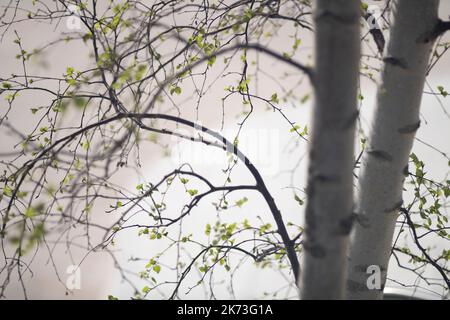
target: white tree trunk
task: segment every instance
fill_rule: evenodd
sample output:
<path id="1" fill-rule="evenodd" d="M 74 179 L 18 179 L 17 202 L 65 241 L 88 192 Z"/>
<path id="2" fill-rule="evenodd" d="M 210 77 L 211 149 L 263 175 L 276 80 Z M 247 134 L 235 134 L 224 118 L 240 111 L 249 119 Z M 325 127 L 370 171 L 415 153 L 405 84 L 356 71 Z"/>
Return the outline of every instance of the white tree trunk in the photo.
<path id="1" fill-rule="evenodd" d="M 356 0 L 317 0 L 315 10 L 315 70 L 313 78 L 315 89 L 315 103 L 313 113 L 312 133 L 310 142 L 307 201 L 305 225 L 304 258 L 300 284 L 301 295 L 303 299 L 342 299 L 344 293 L 347 250 L 353 201 L 352 175 L 354 150 L 354 124 L 357 117 L 357 89 L 360 54 L 360 2 Z"/>
<path id="2" fill-rule="evenodd" d="M 381 82 L 378 88 L 376 108 L 370 131 L 367 148 L 363 157 L 359 181 L 358 199 L 356 209 L 356 222 L 352 235 L 348 273 L 347 293 L 346 297 L 350 299 L 381 299 L 386 278 L 387 268 L 391 251 L 393 236 L 399 208 L 402 204 L 402 188 L 415 133 L 420 124 L 419 112 L 424 84 L 433 41 L 429 36 L 437 24 L 439 0 L 396 0 L 393 5 L 389 44 L 385 56 Z M 370 265 L 376 265 L 381 271 L 381 289 L 369 289 L 366 282 L 376 285 L 375 280 L 368 271 Z"/>

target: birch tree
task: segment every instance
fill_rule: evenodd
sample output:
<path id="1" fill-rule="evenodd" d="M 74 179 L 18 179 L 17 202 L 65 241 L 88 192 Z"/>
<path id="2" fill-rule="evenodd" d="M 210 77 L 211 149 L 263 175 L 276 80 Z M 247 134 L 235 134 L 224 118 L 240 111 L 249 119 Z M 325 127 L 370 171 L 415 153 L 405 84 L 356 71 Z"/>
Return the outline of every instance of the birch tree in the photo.
<path id="1" fill-rule="evenodd" d="M 392 4 L 392 21 L 387 49 L 384 55 L 384 66 L 378 90 L 376 107 L 358 181 L 358 194 L 356 210 L 356 222 L 352 238 L 348 270 L 347 299 L 378 299 L 382 297 L 398 214 L 403 205 L 402 195 L 404 179 L 408 174 L 408 161 L 416 132 L 420 126 L 420 106 L 432 48 L 435 37 L 434 32 L 439 23 L 438 16 L 439 1 L 397 0 Z M 370 266 L 374 266 L 381 271 L 381 285 L 377 288 L 372 288 L 366 284 L 371 273 Z"/>
<path id="2" fill-rule="evenodd" d="M 0 5 L 0 41 L 3 61 L 0 78 L 0 297 L 35 298 L 29 283 L 45 274 L 62 297 L 78 292 L 64 281 L 65 268 L 82 271 L 90 257 L 98 255 L 117 272 L 123 299 L 239 298 L 242 287 L 251 298 L 302 299 L 381 299 L 389 258 L 405 273 L 410 274 L 437 290 L 438 297 L 448 297 L 449 251 L 445 245 L 432 252 L 424 243 L 425 237 L 450 242 L 448 219 L 450 179 L 428 175 L 421 157 L 410 152 L 419 124 L 419 111 L 426 76 L 450 49 L 450 42 L 441 36 L 450 24 L 437 19 L 438 0 L 377 1 L 379 12 L 372 12 L 368 4 L 355 0 L 243 0 L 209 1 L 50 0 L 10 1 Z M 364 127 L 365 79 L 372 84 L 381 75 L 374 119 L 368 133 Z M 184 152 L 176 148 L 181 140 L 190 147 L 201 146 L 200 163 L 195 158 L 180 162 L 167 161 L 171 155 Z M 248 147 L 241 141 L 252 122 L 261 125 L 264 132 Z M 444 84 L 425 90 L 437 100 L 446 116 L 445 100 L 449 94 Z M 368 274 L 375 266 L 384 272 L 378 290 L 367 287 Z M 413 184 L 414 201 L 402 204 L 403 179 Z M 249 150 L 262 146 L 274 158 L 255 160 Z M 448 152 L 423 140 L 427 149 L 450 163 Z M 103 270 L 98 269 L 93 280 L 93 287 L 112 281 Z M 264 174 L 261 163 L 279 160 L 275 174 Z M 272 125 L 283 135 L 273 147 L 267 126 Z M 420 289 L 421 284 L 400 281 L 396 273 L 391 282 Z M 422 273 L 428 266 L 440 272 L 438 280 Z M 221 163 L 207 168 L 214 160 L 215 150 L 220 154 Z M 386 22 L 367 30 L 366 22 Z M 258 291 L 252 282 L 256 273 L 259 277 Z M 309 167 L 303 166 L 305 153 L 309 155 Z M 270 117 L 269 123 L 260 124 L 260 117 Z M 392 25 L 383 20 L 392 12 Z M 53 270 L 41 268 L 43 259 Z M 406 238 L 405 243 L 396 242 L 400 234 Z M 102 298 L 116 299 L 114 291 Z M 311 110 L 311 120 L 303 115 Z"/>
<path id="3" fill-rule="evenodd" d="M 305 253 L 300 285 L 303 299 L 338 299 L 343 298 L 348 235 L 351 227 L 353 200 L 353 174 L 354 134 L 355 122 L 358 116 L 357 105 L 357 92 L 360 52 L 360 1 L 325 1 L 320 0 L 316 2 L 315 15 L 315 63 L 314 74 L 315 100 L 313 112 L 312 132 L 310 144 L 306 217 L 304 247 Z"/>

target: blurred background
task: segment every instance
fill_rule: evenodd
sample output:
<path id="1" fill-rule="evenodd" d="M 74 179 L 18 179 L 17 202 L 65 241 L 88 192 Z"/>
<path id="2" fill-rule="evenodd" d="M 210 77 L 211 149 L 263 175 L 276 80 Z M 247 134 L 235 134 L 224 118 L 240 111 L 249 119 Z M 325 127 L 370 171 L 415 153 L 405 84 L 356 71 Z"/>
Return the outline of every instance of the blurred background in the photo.
<path id="1" fill-rule="evenodd" d="M 239 125 L 248 113 L 250 107 L 242 103 L 242 97 L 233 96 L 225 100 L 226 88 L 237 83 L 242 65 L 238 56 L 227 65 L 219 57 L 207 76 L 184 82 L 181 94 L 175 96 L 168 94 L 157 110 L 182 116 L 221 133 L 231 141 L 239 134 L 239 147 L 260 170 L 285 219 L 295 225 L 302 225 L 304 205 L 299 205 L 293 194 L 304 200 L 307 142 L 297 136 L 283 115 L 295 123 L 299 131 L 310 129 L 310 113 L 313 101 L 310 85 L 305 77 L 292 68 L 266 55 L 248 52 L 248 58 L 257 77 L 252 77 L 251 87 L 255 94 L 270 98 L 276 92 L 284 114 L 274 110 L 261 101 L 254 101 L 255 108 L 243 126 Z M 120 217 L 120 212 L 110 212 L 111 200 L 99 198 L 90 210 L 91 225 L 87 241 L 84 229 L 80 232 L 69 223 L 62 223 L 53 229 L 46 244 L 24 256 L 30 269 L 21 276 L 29 299 L 105 299 L 110 295 L 123 299 L 131 298 L 136 290 L 141 291 L 148 281 L 139 276 L 151 258 L 166 250 L 171 241 L 150 239 L 133 228 L 118 233 L 108 251 L 95 247 L 105 236 L 105 231 L 92 225 L 113 226 Z M 23 72 L 23 61 L 15 57 L 20 49 L 15 41 L 19 35 L 21 46 L 27 51 L 53 44 L 30 58 L 26 66 L 28 75 L 61 78 L 69 66 L 75 70 L 86 70 L 93 66 L 93 49 L 88 41 L 57 41 L 73 31 L 68 28 L 69 16 L 51 21 L 43 20 L 21 21 L 1 28 L 0 57 L 0 76 L 4 79 Z M 108 182 L 118 185 L 124 192 L 137 193 L 136 186 L 142 183 L 159 181 L 163 176 L 184 163 L 188 163 L 199 173 L 218 185 L 228 178 L 224 170 L 229 164 L 229 156 L 221 150 L 173 137 L 144 133 L 139 148 L 139 164 L 130 165 L 137 160 L 136 149 L 129 153 L 130 166 L 125 166 L 112 175 Z M 266 268 L 256 267 L 252 261 L 237 255 L 230 263 L 231 269 L 237 269 L 230 278 L 222 267 L 215 271 L 214 279 L 196 287 L 199 274 L 193 271 L 185 281 L 179 296 L 197 299 L 210 298 L 209 286 L 213 286 L 216 298 L 254 299 L 259 298 L 296 298 L 298 293 L 292 285 L 289 271 L 274 266 Z M 450 151 L 449 98 L 438 94 L 438 87 L 450 88 L 450 56 L 444 55 L 430 72 L 422 102 L 421 123 L 413 151 L 425 164 L 426 176 L 439 182 L 448 179 L 448 155 Z M 6 162 L 11 161 L 23 137 L 34 130 L 47 117 L 41 112 L 32 113 L 31 109 L 48 105 L 52 96 L 41 90 L 25 91 L 16 97 L 11 110 L 4 98 L 0 103 L 0 114 L 7 117 L 2 120 L 0 141 L 1 171 L 6 170 Z M 292 58 L 310 66 L 313 62 L 313 33 L 307 30 L 299 30 L 286 20 L 264 41 L 264 45 L 280 53 L 292 51 L 297 39 L 302 39 Z M 229 195 L 229 203 L 236 203 L 245 198 L 245 204 L 235 205 L 220 214 L 220 221 L 249 221 L 254 224 L 273 222 L 267 206 L 258 195 L 250 191 Z M 180 234 L 194 234 L 200 241 L 206 239 L 205 225 L 214 225 L 219 215 L 213 204 L 218 197 L 210 196 L 198 204 L 179 227 Z M 412 286 L 419 294 L 437 299 L 444 293 L 442 288 L 426 282 L 416 274 L 398 266 L 398 262 L 393 258 L 390 265 L 388 286 L 406 289 Z M 362 136 L 367 132 L 375 102 L 377 74 L 371 79 L 362 71 L 359 102 L 361 113 L 359 130 Z M 177 256 L 191 257 L 196 252 L 187 245 L 182 251 L 168 250 L 160 262 L 161 270 L 156 276 L 167 281 L 176 281 Z M 179 213 L 190 198 L 183 185 L 173 187 L 164 197 L 168 212 Z M 66 127 L 75 126 L 96 112 L 97 105 L 92 101 L 84 111 L 71 104 L 61 120 Z M 21 1 L 19 13 L 4 9 L 15 1 L 1 0 L 2 21 L 7 23 L 13 14 L 22 14 L 33 9 L 32 1 Z M 254 181 L 244 165 L 237 163 L 229 176 L 235 184 L 249 184 Z M 24 298 L 22 283 L 13 272 L 4 296 L 9 299 Z M 370 37 L 364 37 L 363 48 L 366 60 L 376 70 L 381 64 L 374 58 L 377 49 Z M 438 252 L 448 248 L 448 244 L 436 237 L 424 238 L 424 243 Z M 169 297 L 174 287 L 169 285 L 156 288 L 148 297 L 156 299 Z M 140 212 L 129 218 L 128 224 L 145 224 L 150 217 Z M 170 18 L 172 23 L 178 25 L 189 23 L 188 15 L 181 13 Z M 439 279 L 439 273 L 427 266 L 421 275 L 430 279 Z M 441 17 L 449 17 L 450 2 L 441 0 Z M 46 179 L 56 185 L 62 174 L 54 171 Z M 399 241 L 414 247 L 405 231 L 399 235 Z M 406 186 L 405 203 L 413 199 L 413 188 Z M 191 181 L 190 189 L 205 188 L 201 183 Z M 49 81 L 44 86 L 55 89 L 59 82 Z M 20 157 L 14 163 L 20 168 L 24 160 Z M 401 262 L 408 263 L 409 257 L 399 255 Z M 202 86 L 206 88 L 199 97 L 196 90 Z M 169 41 L 166 45 L 169 52 L 175 44 Z M 361 151 L 361 142 L 357 139 L 357 152 Z M 2 199 L 1 208 L 7 206 L 6 199 Z M 369 3 L 382 6 L 378 0 Z M 131 102 L 124 96 L 124 105 Z M 367 34 L 366 25 L 362 32 Z M 198 72 L 204 71 L 200 65 Z"/>

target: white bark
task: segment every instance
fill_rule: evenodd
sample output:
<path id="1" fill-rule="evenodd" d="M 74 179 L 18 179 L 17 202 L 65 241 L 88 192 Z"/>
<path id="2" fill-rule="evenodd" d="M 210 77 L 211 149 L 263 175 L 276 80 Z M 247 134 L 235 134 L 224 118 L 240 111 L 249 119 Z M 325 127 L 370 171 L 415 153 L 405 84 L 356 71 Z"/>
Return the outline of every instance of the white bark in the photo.
<path id="1" fill-rule="evenodd" d="M 353 202 L 353 190 L 352 179 L 354 144 L 354 124 L 357 117 L 357 88 L 360 54 L 360 2 L 356 0 L 317 0 L 315 10 L 316 39 L 315 70 L 313 74 L 313 83 L 315 87 L 315 99 L 309 157 L 308 190 L 305 225 L 304 258 L 300 284 L 301 295 L 303 299 L 341 299 L 344 295 L 347 248 Z"/>
<path id="2" fill-rule="evenodd" d="M 419 113 L 426 72 L 433 41 L 428 37 L 439 21 L 437 16 L 439 0 L 398 0 L 393 3 L 392 22 L 390 29 L 390 39 L 386 54 L 383 72 L 377 95 L 377 104 L 359 178 L 359 192 L 356 210 L 357 217 L 352 236 L 348 272 L 347 293 L 346 297 L 350 299 L 381 299 L 386 278 L 387 268 L 391 251 L 394 230 L 399 208 L 402 204 L 402 191 L 405 173 L 415 134 L 420 124 Z M 371 274 L 366 271 L 373 264 L 381 269 L 381 289 L 368 289 L 367 281 Z"/>

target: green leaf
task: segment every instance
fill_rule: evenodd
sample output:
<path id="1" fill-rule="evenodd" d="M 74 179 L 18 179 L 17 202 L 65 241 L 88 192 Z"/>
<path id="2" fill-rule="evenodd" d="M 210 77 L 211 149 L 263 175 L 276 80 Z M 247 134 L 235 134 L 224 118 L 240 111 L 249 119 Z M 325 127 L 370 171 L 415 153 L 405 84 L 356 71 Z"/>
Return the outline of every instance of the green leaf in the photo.
<path id="1" fill-rule="evenodd" d="M 301 39 L 295 39 L 295 42 L 292 48 L 295 50 L 298 49 L 298 48 L 301 43 Z"/>
<path id="2" fill-rule="evenodd" d="M 438 86 L 437 88 L 442 96 L 445 98 L 447 95 L 448 97 L 448 92 L 445 90 L 443 86 Z"/>
<path id="3" fill-rule="evenodd" d="M 246 93 L 248 90 L 247 91 L 248 85 L 250 81 L 251 80 L 247 79 L 245 80 L 241 80 L 236 89 L 241 92 Z"/>
<path id="4" fill-rule="evenodd" d="M 286 59 L 290 60 L 291 59 L 291 55 L 289 53 L 285 52 L 283 52 L 282 56 Z"/>
<path id="5" fill-rule="evenodd" d="M 300 103 L 302 104 L 306 103 L 310 98 L 310 95 L 308 94 L 306 94 L 301 98 Z"/>
<path id="6" fill-rule="evenodd" d="M 148 294 L 150 291 L 151 290 L 150 287 L 146 286 L 144 286 L 142 290 L 142 291 L 144 294 Z"/>
<path id="7" fill-rule="evenodd" d="M 74 96 L 73 101 L 76 107 L 80 108 L 84 108 L 86 106 L 87 102 L 84 98 L 80 97 L 75 97 Z"/>
<path id="8" fill-rule="evenodd" d="M 140 81 L 144 76 L 146 72 L 147 68 L 147 66 L 143 64 L 142 64 L 137 67 L 137 70 L 135 74 L 135 79 L 138 81 Z"/>
<path id="9" fill-rule="evenodd" d="M 443 188 L 444 195 L 446 198 L 450 196 L 450 187 L 447 186 Z"/>
<path id="10" fill-rule="evenodd" d="M 72 67 L 67 67 L 66 69 L 66 73 L 69 77 L 70 76 L 74 73 L 74 68 Z"/>
<path id="11" fill-rule="evenodd" d="M 294 199 L 300 204 L 298 205 L 303 205 L 304 203 L 304 201 L 296 194 L 294 194 Z"/>
<path id="12" fill-rule="evenodd" d="M 77 84 L 77 81 L 74 79 L 67 79 L 66 82 L 71 86 L 73 86 Z"/>
<path id="13" fill-rule="evenodd" d="M 198 195 L 198 190 L 194 189 L 188 189 L 187 192 L 192 196 L 196 195 L 197 193 Z"/>
<path id="14" fill-rule="evenodd" d="M 161 270 L 161 269 L 160 265 L 157 265 L 153 266 L 153 271 L 154 271 L 159 274 Z"/>
<path id="15" fill-rule="evenodd" d="M 90 143 L 91 142 L 87 141 L 83 143 L 82 144 L 83 149 L 87 151 L 88 149 L 89 151 Z"/>
<path id="16" fill-rule="evenodd" d="M 254 15 L 254 12 L 249 8 L 244 11 L 244 20 L 245 22 L 249 22 Z"/>
<path id="17" fill-rule="evenodd" d="M 298 131 L 301 127 L 301 126 L 297 124 L 295 125 L 288 131 L 292 132 L 290 133 Z"/>
<path id="18" fill-rule="evenodd" d="M 170 94 L 173 95 L 174 93 L 178 95 L 180 95 L 182 91 L 182 89 L 178 86 L 172 86 L 172 88 L 170 90 Z"/>
<path id="19" fill-rule="evenodd" d="M 305 124 L 305 126 L 303 130 L 300 134 L 301 136 L 305 136 L 308 135 L 308 128 Z"/>
<path id="20" fill-rule="evenodd" d="M 120 15 L 116 15 L 111 22 L 109 26 L 112 28 L 110 29 L 116 30 L 119 25 L 121 21 L 121 19 Z"/>
<path id="21" fill-rule="evenodd" d="M 279 103 L 279 99 L 278 98 L 277 93 L 273 93 L 271 97 L 271 102 L 278 104 Z"/>
<path id="22" fill-rule="evenodd" d="M 147 268 L 147 269 L 152 267 L 152 266 L 156 264 L 156 261 L 154 259 L 150 259 L 149 263 L 144 267 Z"/>
<path id="23" fill-rule="evenodd" d="M 13 191 L 9 186 L 5 186 L 3 189 L 3 194 L 9 197 L 12 197 Z"/>
<path id="24" fill-rule="evenodd" d="M 211 231 L 211 225 L 208 223 L 206 226 L 205 230 L 205 234 L 208 236 L 210 235 Z"/>
<path id="25" fill-rule="evenodd" d="M 26 218 L 33 218 L 31 217 L 35 216 L 36 212 L 34 208 L 32 207 L 28 207 L 25 212 L 24 214 Z"/>
<path id="26" fill-rule="evenodd" d="M 236 202 L 236 206 L 241 207 L 249 200 L 247 199 L 249 198 L 245 197 L 237 201 Z"/>
<path id="27" fill-rule="evenodd" d="M 201 48 L 203 47 L 203 36 L 200 34 L 198 34 L 194 39 L 197 45 Z"/>
<path id="28" fill-rule="evenodd" d="M 212 66 L 216 61 L 216 57 L 215 55 L 213 56 L 208 59 L 208 66 Z"/>

